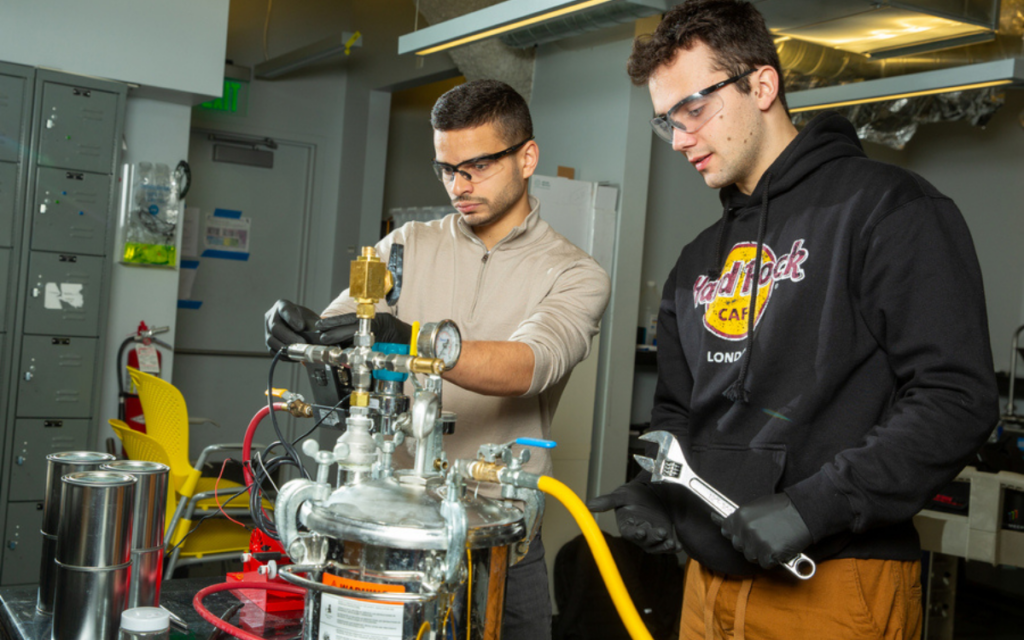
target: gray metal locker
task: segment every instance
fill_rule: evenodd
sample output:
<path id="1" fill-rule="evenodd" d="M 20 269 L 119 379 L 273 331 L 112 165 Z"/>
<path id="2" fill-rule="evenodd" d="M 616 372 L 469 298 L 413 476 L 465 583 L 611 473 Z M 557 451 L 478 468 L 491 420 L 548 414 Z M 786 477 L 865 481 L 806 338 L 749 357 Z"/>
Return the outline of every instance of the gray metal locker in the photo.
<path id="1" fill-rule="evenodd" d="M 111 177 L 72 170 L 40 168 L 38 172 L 36 190 L 31 212 L 33 221 L 31 248 L 35 250 L 60 251 L 98 255 L 106 255 L 106 233 L 110 216 L 109 197 Z"/>
<path id="2" fill-rule="evenodd" d="M 4 75 L 0 75 L 0 161 L 17 162 L 19 158 L 22 122 L 23 102 L 27 78 Z"/>
<path id="3" fill-rule="evenodd" d="M 64 253 L 31 251 L 27 276 L 28 294 L 26 301 L 23 333 L 37 335 L 91 336 L 99 336 L 100 299 L 105 258 Z"/>
<path id="4" fill-rule="evenodd" d="M 0 334 L 7 331 L 6 322 L 8 309 L 13 306 L 13 301 L 8 296 L 8 287 L 10 278 L 11 260 L 11 249 L 5 248 L 0 248 Z"/>
<path id="5" fill-rule="evenodd" d="M 45 418 L 55 416 L 66 418 L 91 418 L 92 380 L 98 339 L 60 336 L 23 336 L 21 360 L 16 382 L 18 386 L 16 409 L 17 417 L 32 417 Z"/>
<path id="6" fill-rule="evenodd" d="M 118 115 L 118 95 L 100 90 L 48 82 L 43 85 L 43 95 L 40 112 L 39 165 L 109 174 L 115 146 L 114 136 Z"/>
<path id="7" fill-rule="evenodd" d="M 20 419 L 15 422 L 14 441 L 10 462 L 10 501 L 40 501 L 44 499 L 47 468 L 46 455 L 66 451 L 86 450 L 89 420 L 39 419 Z"/>
<path id="8" fill-rule="evenodd" d="M 40 561 L 42 550 L 42 537 L 40 532 L 43 516 L 43 501 L 35 502 L 10 503 L 7 508 L 7 515 L 5 536 L 3 540 L 3 566 L 0 582 L 5 586 L 24 584 L 34 584 L 38 582 Z"/>
<path id="9" fill-rule="evenodd" d="M 15 215 L 18 164 L 0 161 L 0 247 L 13 247 L 13 230 Z M 0 145 L 3 144 L 3 132 L 0 130 Z"/>

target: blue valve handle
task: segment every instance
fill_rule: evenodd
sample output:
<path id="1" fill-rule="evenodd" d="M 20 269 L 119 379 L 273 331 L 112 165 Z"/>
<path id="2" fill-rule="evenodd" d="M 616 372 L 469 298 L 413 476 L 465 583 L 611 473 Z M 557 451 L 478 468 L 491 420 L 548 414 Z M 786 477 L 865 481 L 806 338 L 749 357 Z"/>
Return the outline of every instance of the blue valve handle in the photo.
<path id="1" fill-rule="evenodd" d="M 557 447 L 557 442 L 550 440 L 540 439 L 534 438 L 522 437 L 515 440 L 515 444 L 526 446 L 531 446 L 546 449 L 551 449 Z"/>

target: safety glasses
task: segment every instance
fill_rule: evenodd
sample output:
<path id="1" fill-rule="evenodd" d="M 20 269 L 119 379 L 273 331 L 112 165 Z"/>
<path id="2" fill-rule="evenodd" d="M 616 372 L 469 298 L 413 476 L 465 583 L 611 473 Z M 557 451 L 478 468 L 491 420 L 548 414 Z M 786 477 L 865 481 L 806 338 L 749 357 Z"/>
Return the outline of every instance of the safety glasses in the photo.
<path id="1" fill-rule="evenodd" d="M 453 184 L 456 173 L 469 182 L 475 184 L 495 175 L 500 169 L 499 160 L 517 151 L 535 137 L 531 136 L 525 140 L 504 150 L 491 154 L 479 156 L 453 165 L 433 160 L 432 162 L 434 170 L 439 180 L 448 185 Z"/>
<path id="2" fill-rule="evenodd" d="M 743 73 L 725 80 L 684 98 L 674 105 L 666 114 L 651 119 L 652 128 L 660 137 L 671 144 L 673 140 L 673 128 L 689 133 L 694 133 L 707 123 L 712 117 L 721 111 L 724 105 L 723 99 L 717 92 L 721 89 L 742 79 L 757 70 L 751 69 Z"/>

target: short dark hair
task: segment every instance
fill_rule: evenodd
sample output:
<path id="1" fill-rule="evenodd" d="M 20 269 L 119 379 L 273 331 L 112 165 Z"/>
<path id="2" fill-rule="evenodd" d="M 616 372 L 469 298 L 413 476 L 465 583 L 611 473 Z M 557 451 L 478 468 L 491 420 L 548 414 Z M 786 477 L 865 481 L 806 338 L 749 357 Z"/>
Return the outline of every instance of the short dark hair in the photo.
<path id="1" fill-rule="evenodd" d="M 431 124 L 434 129 L 440 131 L 458 130 L 490 124 L 494 125 L 508 144 L 515 144 L 533 136 L 532 121 L 528 107 L 523 97 L 510 86 L 497 80 L 476 80 L 459 85 L 448 91 L 437 100 L 431 112 Z"/>
<path id="2" fill-rule="evenodd" d="M 673 60 L 678 50 L 689 49 L 700 41 L 712 50 L 716 68 L 727 73 L 730 78 L 757 66 L 773 66 L 779 77 L 778 97 L 783 107 L 788 109 L 785 98 L 782 68 L 774 42 L 762 16 L 750 2 L 731 0 L 688 0 L 667 12 L 653 34 L 640 35 L 634 40 L 632 52 L 627 65 L 627 71 L 633 83 L 638 86 L 646 84 L 657 69 Z M 740 90 L 746 93 L 751 89 L 748 77 L 736 82 Z"/>

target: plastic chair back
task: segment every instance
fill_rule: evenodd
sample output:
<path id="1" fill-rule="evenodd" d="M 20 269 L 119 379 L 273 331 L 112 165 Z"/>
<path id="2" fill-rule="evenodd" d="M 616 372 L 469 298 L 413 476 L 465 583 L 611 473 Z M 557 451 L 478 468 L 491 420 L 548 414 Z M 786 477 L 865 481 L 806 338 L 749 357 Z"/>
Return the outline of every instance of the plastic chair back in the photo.
<path id="1" fill-rule="evenodd" d="M 143 408 L 148 436 L 160 443 L 169 458 L 168 464 L 179 488 L 193 469 L 189 459 L 189 426 L 186 402 L 178 389 L 160 378 L 129 367 L 129 373 L 135 385 Z"/>
<path id="2" fill-rule="evenodd" d="M 132 429 L 124 421 L 113 419 L 107 421 L 122 443 L 125 453 L 133 460 L 149 461 L 161 463 L 170 467 L 170 460 L 164 448 L 157 442 L 146 435 Z M 172 475 L 171 481 L 168 485 L 167 508 L 165 522 L 165 526 L 171 526 L 171 516 L 174 512 L 176 505 L 176 492 L 180 487 L 176 486 L 176 482 Z"/>

